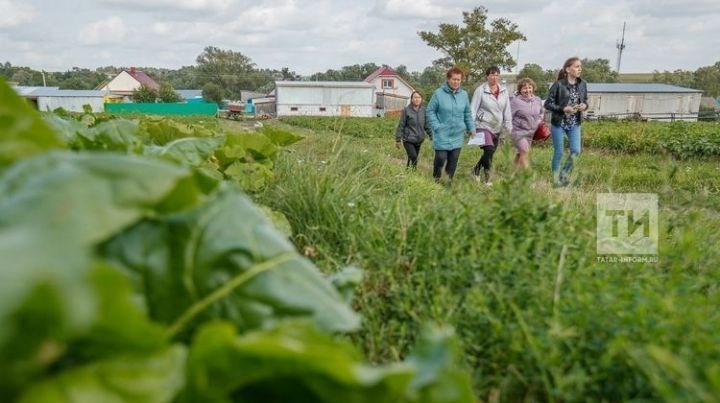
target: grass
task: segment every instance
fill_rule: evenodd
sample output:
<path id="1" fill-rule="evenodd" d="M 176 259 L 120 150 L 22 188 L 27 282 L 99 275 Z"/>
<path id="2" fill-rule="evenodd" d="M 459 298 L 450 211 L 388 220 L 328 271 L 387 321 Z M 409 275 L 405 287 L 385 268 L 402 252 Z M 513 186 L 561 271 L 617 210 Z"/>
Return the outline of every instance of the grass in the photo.
<path id="1" fill-rule="evenodd" d="M 432 151 L 424 144 L 417 173 L 404 170 L 404 151 L 394 149 L 392 138 L 357 138 L 329 132 L 295 129 L 307 139 L 293 146 L 277 160 L 275 181 L 258 196 L 262 202 L 287 215 L 296 245 L 329 274 L 351 264 L 364 268 L 366 276 L 353 304 L 364 316 L 363 330 L 351 338 L 377 363 L 404 357 L 424 322 L 452 324 L 462 339 L 466 366 L 472 372 L 476 390 L 482 399 L 505 401 L 667 400 L 708 401 L 720 392 L 720 330 L 718 281 L 720 277 L 720 224 L 718 196 L 720 180 L 720 163 L 715 160 L 677 161 L 666 155 L 623 154 L 585 149 L 570 187 L 555 189 L 549 182 L 550 147 L 542 146 L 532 149 L 533 170 L 513 175 L 511 145 L 502 145 L 496 155 L 497 179 L 493 188 L 486 188 L 468 179 L 471 168 L 479 157 L 480 150 L 463 149 L 456 179 L 451 187 L 435 184 L 430 177 Z M 660 201 L 659 258 L 658 263 L 606 263 L 595 258 L 595 193 L 606 192 L 657 192 Z"/>

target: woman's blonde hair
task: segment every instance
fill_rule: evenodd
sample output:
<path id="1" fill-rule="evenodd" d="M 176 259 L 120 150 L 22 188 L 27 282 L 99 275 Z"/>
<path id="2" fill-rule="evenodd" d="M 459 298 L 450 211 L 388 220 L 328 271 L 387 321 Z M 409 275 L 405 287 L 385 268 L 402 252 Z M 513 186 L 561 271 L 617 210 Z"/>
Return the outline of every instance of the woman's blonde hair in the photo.
<path id="1" fill-rule="evenodd" d="M 528 78 L 521 78 L 517 83 L 517 92 L 520 93 L 522 88 L 523 87 L 528 84 L 529 84 L 533 87 L 533 91 L 537 90 L 537 88 L 536 84 L 532 79 Z"/>

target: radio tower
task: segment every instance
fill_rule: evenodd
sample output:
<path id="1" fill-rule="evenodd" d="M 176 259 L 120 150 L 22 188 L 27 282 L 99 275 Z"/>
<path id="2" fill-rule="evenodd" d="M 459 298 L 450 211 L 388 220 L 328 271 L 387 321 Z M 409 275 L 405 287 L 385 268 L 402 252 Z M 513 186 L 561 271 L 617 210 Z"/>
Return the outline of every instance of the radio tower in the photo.
<path id="1" fill-rule="evenodd" d="M 619 75 L 621 65 L 622 53 L 625 48 L 625 44 L 624 39 L 626 22 L 623 23 L 622 39 L 616 43 L 616 47 L 618 50 L 617 62 L 616 71 Z"/>

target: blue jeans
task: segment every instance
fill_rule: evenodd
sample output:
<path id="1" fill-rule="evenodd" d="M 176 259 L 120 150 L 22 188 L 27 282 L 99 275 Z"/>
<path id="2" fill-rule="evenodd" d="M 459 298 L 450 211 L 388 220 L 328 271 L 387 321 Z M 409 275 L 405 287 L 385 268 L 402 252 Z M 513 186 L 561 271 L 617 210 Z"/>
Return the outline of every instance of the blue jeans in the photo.
<path id="1" fill-rule="evenodd" d="M 559 126 L 551 125 L 551 131 L 554 150 L 552 160 L 552 169 L 553 175 L 557 178 L 560 173 L 560 165 L 564 150 L 564 138 L 566 134 L 569 141 L 570 154 L 565 163 L 562 169 L 563 176 L 567 175 L 572 171 L 574 159 L 581 153 L 581 129 L 580 125 L 574 125 L 568 131 Z"/>

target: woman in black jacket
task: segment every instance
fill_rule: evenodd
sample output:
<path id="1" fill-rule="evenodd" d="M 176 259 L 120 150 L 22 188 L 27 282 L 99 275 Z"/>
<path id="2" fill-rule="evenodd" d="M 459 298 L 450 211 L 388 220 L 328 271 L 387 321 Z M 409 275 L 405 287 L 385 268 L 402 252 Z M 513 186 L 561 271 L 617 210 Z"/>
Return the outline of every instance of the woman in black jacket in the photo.
<path id="1" fill-rule="evenodd" d="M 407 167 L 411 167 L 415 169 L 417 165 L 417 160 L 421 147 L 426 135 L 432 140 L 432 135 L 429 124 L 426 119 L 426 111 L 422 104 L 422 96 L 419 92 L 415 91 L 411 94 L 410 103 L 403 111 L 395 134 L 396 146 L 399 150 L 401 143 L 404 147 L 407 154 Z"/>
<path id="2" fill-rule="evenodd" d="M 544 104 L 544 108 L 552 112 L 551 129 L 554 151 L 551 166 L 555 183 L 561 185 L 567 185 L 569 175 L 573 168 L 574 161 L 581 151 L 581 132 L 582 114 L 587 108 L 587 89 L 586 82 L 580 78 L 582 67 L 580 59 L 575 56 L 566 60 L 558 75 L 558 79 L 550 89 L 548 97 Z M 560 170 L 561 161 L 564 151 L 564 138 L 567 134 L 571 153 Z"/>

